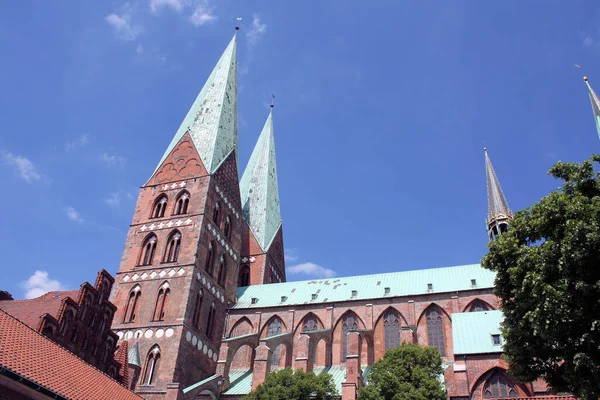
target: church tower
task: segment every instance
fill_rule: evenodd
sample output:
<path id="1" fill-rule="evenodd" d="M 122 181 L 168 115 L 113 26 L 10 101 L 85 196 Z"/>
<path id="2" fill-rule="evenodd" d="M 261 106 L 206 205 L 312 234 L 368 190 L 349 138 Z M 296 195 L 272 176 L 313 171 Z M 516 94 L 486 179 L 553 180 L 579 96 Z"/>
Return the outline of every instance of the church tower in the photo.
<path id="1" fill-rule="evenodd" d="M 236 37 L 234 36 L 201 90 L 150 178 L 141 188 L 125 245 L 111 300 L 118 308 L 112 327 L 121 340 L 128 340 L 130 348 L 138 348 L 141 370 L 137 382 L 132 383 L 133 389 L 147 399 L 171 398 L 170 394 L 208 377 L 215 372 L 227 308 L 235 302 L 243 220 L 239 188 L 237 161 L 237 141 Z"/>
<path id="2" fill-rule="evenodd" d="M 600 100 L 595 92 L 592 88 L 588 81 L 587 76 L 584 76 L 583 79 L 587 86 L 595 121 L 598 134 L 600 137 Z"/>
<path id="3" fill-rule="evenodd" d="M 282 282 L 286 281 L 282 227 L 278 189 L 273 122 L 273 113 L 272 107 L 240 182 L 240 188 L 244 222 L 242 226 L 242 247 L 240 271 L 238 281 L 238 286 L 246 286 L 267 283 Z"/>
<path id="4" fill-rule="evenodd" d="M 488 208 L 488 215 L 486 221 L 486 226 L 489 240 L 492 241 L 507 230 L 509 226 L 509 221 L 512 220 L 513 216 L 506 199 L 503 193 L 490 159 L 486 148 L 484 148 L 485 155 L 487 188 Z"/>

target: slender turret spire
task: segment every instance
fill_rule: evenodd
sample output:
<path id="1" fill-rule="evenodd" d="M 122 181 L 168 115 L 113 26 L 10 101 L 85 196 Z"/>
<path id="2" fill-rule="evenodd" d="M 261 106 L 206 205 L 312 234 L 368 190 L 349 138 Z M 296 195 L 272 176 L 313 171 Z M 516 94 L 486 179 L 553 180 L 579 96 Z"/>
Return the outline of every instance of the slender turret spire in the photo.
<path id="1" fill-rule="evenodd" d="M 598 96 L 592 88 L 588 81 L 587 75 L 582 78 L 585 82 L 588 89 L 590 99 L 592 106 L 595 121 L 598 134 L 600 137 L 600 100 Z"/>
<path id="2" fill-rule="evenodd" d="M 240 187 L 243 212 L 244 217 L 263 251 L 267 251 L 281 224 L 276 165 L 272 109 L 272 107 L 240 182 Z"/>
<path id="3" fill-rule="evenodd" d="M 237 157 L 237 100 L 236 77 L 236 35 L 234 35 L 184 119 L 159 163 L 157 167 L 161 165 L 185 133 L 189 132 L 193 142 L 207 171 L 212 174 L 232 151 L 235 151 Z"/>
<path id="4" fill-rule="evenodd" d="M 505 198 L 490 159 L 486 148 L 484 148 L 485 155 L 487 188 L 488 206 L 488 214 L 486 222 L 486 227 L 488 231 L 488 236 L 490 240 L 495 240 L 496 237 L 507 230 L 509 225 L 509 221 L 513 218 L 512 213 Z"/>

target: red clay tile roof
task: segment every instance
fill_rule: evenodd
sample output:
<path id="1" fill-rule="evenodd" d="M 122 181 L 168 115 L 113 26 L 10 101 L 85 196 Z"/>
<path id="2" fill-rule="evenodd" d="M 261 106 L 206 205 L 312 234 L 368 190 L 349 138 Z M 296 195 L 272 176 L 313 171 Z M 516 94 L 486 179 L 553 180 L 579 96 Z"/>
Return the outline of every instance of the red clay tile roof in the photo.
<path id="1" fill-rule="evenodd" d="M 57 313 L 60 309 L 62 302 L 66 297 L 71 297 L 76 303 L 79 298 L 79 290 L 71 290 L 69 291 L 57 291 L 49 292 L 37 298 L 26 300 L 10 300 L 0 301 L 0 309 L 5 311 L 30 327 L 37 330 L 39 322 L 41 316 L 47 313 L 58 319 Z"/>
<path id="2" fill-rule="evenodd" d="M 77 400 L 138 400 L 143 399 L 103 373 L 29 327 L 0 309 L 0 366 L 9 370 L 41 386 L 66 398 Z"/>
<path id="3" fill-rule="evenodd" d="M 121 378 L 121 383 L 126 387 L 130 386 L 129 376 L 128 355 L 129 350 L 128 347 L 128 340 L 124 340 L 118 348 L 114 356 L 115 360 L 120 363 L 121 366 L 118 373 Z"/>

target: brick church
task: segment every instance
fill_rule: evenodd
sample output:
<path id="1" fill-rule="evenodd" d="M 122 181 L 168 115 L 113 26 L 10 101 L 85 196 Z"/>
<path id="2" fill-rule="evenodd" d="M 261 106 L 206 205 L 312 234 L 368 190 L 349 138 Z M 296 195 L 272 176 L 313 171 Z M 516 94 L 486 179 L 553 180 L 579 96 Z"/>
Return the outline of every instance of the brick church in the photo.
<path id="1" fill-rule="evenodd" d="M 94 349 L 78 355 L 91 362 L 144 399 L 239 399 L 263 382 L 268 373 L 286 367 L 331 374 L 342 400 L 354 400 L 358 389 L 368 381 L 370 366 L 390 349 L 406 342 L 437 347 L 443 358 L 444 372 L 440 377 L 451 400 L 520 398 L 569 399 L 573 397 L 550 394 L 545 381 L 519 382 L 507 374 L 508 365 L 501 359 L 503 342 L 499 327 L 503 317 L 493 292 L 494 274 L 476 264 L 451 267 L 293 282 L 286 282 L 283 235 L 279 203 L 272 109 L 267 118 L 247 165 L 239 180 L 237 135 L 236 38 L 234 34 L 148 180 L 141 188 L 118 271 L 114 279 L 102 271 L 94 288 L 86 288 L 97 309 L 98 324 L 112 320 L 112 333 L 109 329 L 97 343 L 107 343 L 99 352 L 106 355 L 118 347 L 117 354 L 103 357 L 100 363 Z M 490 241 L 508 230 L 512 215 L 486 150 L 485 157 L 488 203 L 487 230 Z M 38 327 L 49 337 L 64 329 L 62 322 L 48 316 Z M 600 101 L 588 84 L 596 118 L 600 122 Z M 113 286 L 109 304 L 104 295 L 109 284 Z M 84 304 L 86 292 L 80 291 L 77 304 Z M 72 342 L 82 338 L 69 334 Z M 4 309 L 14 303 L 6 299 Z M 91 328 L 90 335 L 99 330 Z"/>

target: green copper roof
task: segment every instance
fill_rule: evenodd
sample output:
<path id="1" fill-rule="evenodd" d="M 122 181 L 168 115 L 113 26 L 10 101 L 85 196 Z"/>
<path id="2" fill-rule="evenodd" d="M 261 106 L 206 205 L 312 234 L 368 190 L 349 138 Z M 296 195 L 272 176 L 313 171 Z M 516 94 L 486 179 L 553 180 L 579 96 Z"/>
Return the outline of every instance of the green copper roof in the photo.
<path id="1" fill-rule="evenodd" d="M 598 134 L 600 137 L 600 100 L 595 92 L 592 88 L 587 80 L 587 78 L 584 78 L 585 81 L 588 89 L 590 99 L 592 106 L 595 121 Z"/>
<path id="2" fill-rule="evenodd" d="M 486 178 L 487 184 L 488 210 L 488 222 L 500 216 L 508 217 L 512 217 L 512 213 L 500 186 L 499 182 L 486 149 L 485 149 Z"/>
<path id="3" fill-rule="evenodd" d="M 454 350 L 454 354 L 470 354 L 493 353 L 502 352 L 502 345 L 494 345 L 492 335 L 500 334 L 500 324 L 503 319 L 503 313 L 497 309 L 492 311 L 486 311 L 462 313 L 456 313 L 452 314 L 452 333 Z"/>
<path id="4" fill-rule="evenodd" d="M 266 252 L 281 224 L 280 209 L 277 178 L 272 111 L 266 121 L 240 182 L 240 188 L 243 212 L 244 217 L 262 249 Z"/>
<path id="5" fill-rule="evenodd" d="M 213 70 L 180 126 L 156 168 L 160 166 L 184 134 L 189 130 L 191 137 L 204 165 L 209 173 L 214 173 L 218 167 L 233 150 L 237 151 L 237 100 L 236 77 L 236 39 L 235 34 Z"/>
<path id="6" fill-rule="evenodd" d="M 485 269 L 477 264 L 460 266 L 358 276 L 278 283 L 237 288 L 237 294 L 238 300 L 234 307 L 240 309 L 268 307 L 288 307 L 292 305 L 329 303 L 340 301 L 372 299 L 378 298 L 473 290 L 472 282 L 474 278 L 476 288 L 493 288 L 495 273 Z M 252 298 L 256 299 L 253 305 Z M 385 288 L 389 288 L 388 294 Z"/>

